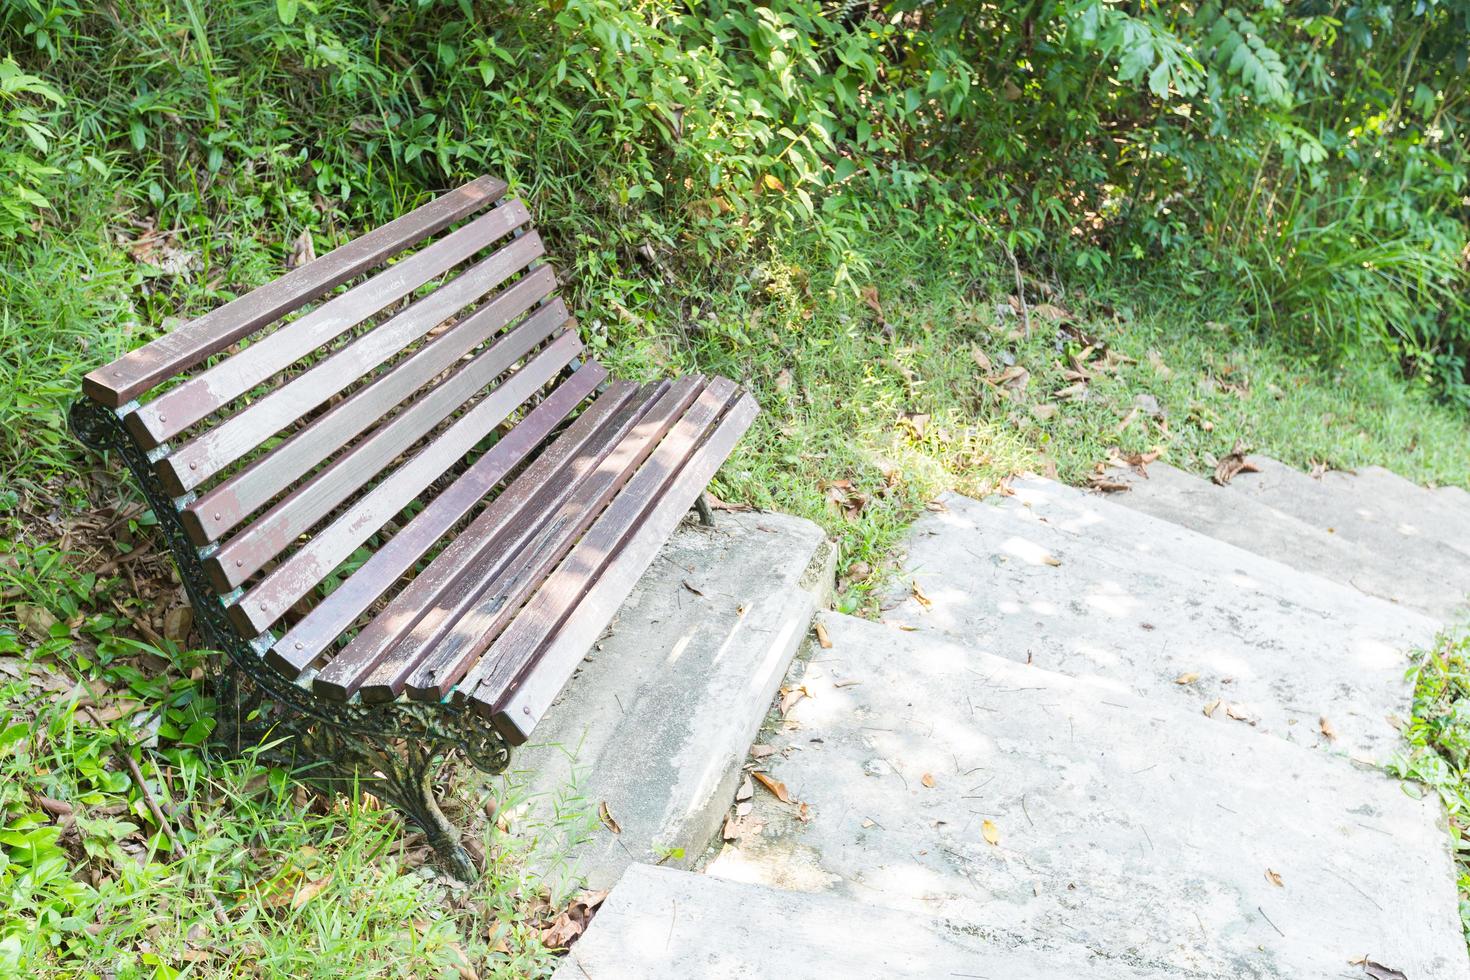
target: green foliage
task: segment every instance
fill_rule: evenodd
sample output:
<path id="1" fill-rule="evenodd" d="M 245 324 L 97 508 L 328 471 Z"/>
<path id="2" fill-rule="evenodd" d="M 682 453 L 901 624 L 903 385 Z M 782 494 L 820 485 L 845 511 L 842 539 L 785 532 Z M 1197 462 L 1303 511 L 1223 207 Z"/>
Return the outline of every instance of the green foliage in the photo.
<path id="1" fill-rule="evenodd" d="M 1111 276 L 1161 263 L 1236 284 L 1262 324 L 1331 359 L 1375 345 L 1435 380 L 1450 398 L 1464 398 L 1470 266 L 1466 259 L 1466 60 L 1470 0 L 1339 8 L 1319 3 L 1126 3 L 1119 0 L 862 4 L 785 0 L 764 4 L 591 1 L 489 8 L 432 0 L 381 12 L 356 3 L 201 4 L 135 0 L 116 12 L 86 12 L 65 3 L 7 0 L 0 7 L 0 35 L 10 34 L 25 88 L 0 145 L 20 160 L 1 197 L 14 235 L 59 193 L 54 220 L 63 224 L 88 198 L 76 190 L 116 166 L 118 189 L 163 226 L 221 232 L 213 199 L 247 195 L 258 215 L 316 229 L 385 218 L 431 190 L 485 170 L 512 176 L 560 241 L 585 243 L 593 226 L 600 246 L 576 271 L 594 282 L 623 277 L 644 244 L 663 252 L 665 264 L 735 272 L 761 240 L 819 221 L 837 286 L 857 286 L 869 271 L 848 244 L 870 209 L 902 214 L 917 236 L 979 258 L 1006 247 L 1032 263 Z"/>
<path id="2" fill-rule="evenodd" d="M 1443 634 L 1422 657 L 1412 672 L 1414 687 L 1412 715 L 1403 732 L 1408 750 L 1392 762 L 1389 768 L 1399 777 L 1417 780 L 1439 796 L 1445 807 L 1456 859 L 1462 927 L 1470 939 L 1470 804 L 1470 634 Z"/>
<path id="3" fill-rule="evenodd" d="M 42 194 L 49 179 L 59 174 L 59 170 L 43 162 L 55 135 L 46 124 L 40 106 L 48 102 L 60 106 L 63 98 L 42 79 L 21 70 L 12 57 L 0 61 L 0 236 L 12 238 L 27 231 L 40 210 L 50 208 L 52 203 Z"/>
<path id="4" fill-rule="evenodd" d="M 1466 92 L 1470 0 L 1419 0 L 1372 5 L 1064 0 L 857 3 L 563 0 L 557 3 L 129 0 L 0 0 L 0 501 L 12 547 L 0 559 L 0 659 L 26 676 L 0 675 L 0 884 L 11 903 L 0 925 L 0 971 L 24 957 L 53 972 L 172 976 L 212 920 L 201 886 L 217 887 L 241 916 L 214 946 L 250 950 L 235 972 L 377 974 L 453 970 L 460 953 L 509 976 L 544 971 L 548 957 L 525 929 L 491 949 L 487 920 L 512 919 L 529 894 L 511 852 L 466 913 L 385 855 L 398 835 L 391 818 L 348 802 L 325 814 L 298 806 L 280 775 L 203 758 L 209 704 L 185 673 L 199 655 L 147 646 L 116 607 L 139 611 L 107 562 L 133 547 L 145 517 L 124 521 L 105 555 L 74 553 L 49 521 L 108 499 L 64 431 L 64 410 L 84 370 L 278 274 L 303 231 L 320 252 L 474 174 L 507 175 L 535 210 L 594 352 L 627 377 L 706 369 L 746 381 L 766 409 L 717 481 L 720 496 L 815 517 L 842 543 L 845 609 L 866 604 L 897 534 L 939 488 L 980 493 L 1024 466 L 1080 482 L 1108 452 L 1164 448 L 1172 461 L 1204 472 L 1240 438 L 1296 464 L 1389 462 L 1417 479 L 1464 483 L 1470 473 Z M 99 685 L 161 721 L 148 778 L 168 779 L 191 817 L 186 862 L 162 860 L 158 830 L 113 756 L 131 724 L 98 725 L 76 709 L 82 689 L 35 698 L 34 676 Z M 1429 728 L 1411 766 L 1438 787 L 1461 785 L 1468 725 L 1458 702 Z M 254 914 L 250 883 L 317 867 L 333 860 L 338 882 L 298 913 Z M 1133 359 L 1090 380 L 1086 399 L 1061 398 L 1080 332 Z M 1070 308 L 1076 321 L 1018 329 L 1007 295 Z M 36 794 L 82 803 L 76 841 L 36 807 Z M 999 390 L 971 351 L 1028 369 L 1029 385 Z M 1128 416 L 1144 391 L 1167 411 L 1167 426 Z M 861 512 L 832 503 L 832 481 L 849 481 Z"/>

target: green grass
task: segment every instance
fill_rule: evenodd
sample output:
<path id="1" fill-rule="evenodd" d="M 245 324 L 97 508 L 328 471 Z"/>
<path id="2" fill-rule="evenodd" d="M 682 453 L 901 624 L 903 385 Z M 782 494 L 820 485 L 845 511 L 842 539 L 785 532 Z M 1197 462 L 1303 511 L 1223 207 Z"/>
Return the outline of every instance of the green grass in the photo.
<path id="1" fill-rule="evenodd" d="M 1403 732 L 1407 747 L 1405 752 L 1391 763 L 1390 769 L 1402 778 L 1415 780 L 1439 796 L 1445 807 L 1456 864 L 1462 926 L 1470 942 L 1470 827 L 1470 632 L 1444 633 L 1429 650 L 1423 652 L 1412 673 L 1414 691 L 1411 718 Z"/>
<path id="2" fill-rule="evenodd" d="M 269 278 L 295 228 L 267 223 L 201 268 L 176 278 L 151 273 L 104 231 L 121 218 L 99 206 L 96 222 L 36 244 L 5 246 L 0 312 L 0 511 L 8 543 L 0 554 L 0 887 L 9 899 L 0 927 L 0 965 L 31 976 L 326 975 L 544 976 L 554 961 L 538 933 L 555 910 L 527 869 L 530 851 L 555 848 L 589 817 L 586 805 L 565 807 L 567 825 L 489 832 L 475 805 L 490 790 L 474 780 L 459 794 L 492 859 L 492 871 L 471 890 L 454 889 L 417 868 L 422 854 L 402 854 L 400 820 L 362 801 L 309 794 L 267 766 L 208 758 L 201 750 L 212 706 L 193 673 L 202 655 L 154 639 L 181 598 L 164 556 L 143 554 L 149 522 L 117 470 L 105 470 L 64 432 L 64 411 L 82 372 L 160 327 L 167 310 L 189 316 L 217 302 L 220 277 L 246 286 Z M 983 494 L 1028 468 L 1082 483 L 1108 455 L 1159 449 L 1176 464 L 1203 473 L 1239 442 L 1297 465 L 1382 463 L 1420 481 L 1463 484 L 1470 473 L 1470 422 L 1381 361 L 1319 366 L 1261 339 L 1228 300 L 1140 287 L 1027 286 L 1030 333 L 1007 301 L 1015 287 L 1009 263 L 966 263 L 877 228 L 850 241 L 865 292 L 834 288 L 822 245 L 806 232 L 781 235 L 739 274 L 684 269 L 667 279 L 610 258 L 573 258 L 569 241 L 551 240 L 558 266 L 580 271 L 572 295 L 589 341 L 618 373 L 638 378 L 694 369 L 728 374 L 749 384 L 766 410 L 715 484 L 722 499 L 811 516 L 842 544 L 843 609 L 867 606 L 902 530 L 941 489 Z M 133 749 L 154 794 L 171 803 L 185 858 L 175 863 L 117 749 L 138 739 L 136 723 L 162 711 L 157 750 Z M 248 201 L 217 200 L 236 230 L 252 221 Z M 203 251 L 207 227 L 181 235 L 180 247 Z M 1024 386 L 997 380 L 1010 364 L 1028 371 Z M 42 797 L 70 804 L 75 823 L 48 811 Z M 228 926 L 215 922 L 210 895 L 228 909 Z M 1088 372 L 1085 395 L 1076 386 L 1076 362 Z M 1144 395 L 1161 413 L 1134 411 Z M 1464 787 L 1458 769 L 1441 786 Z"/>

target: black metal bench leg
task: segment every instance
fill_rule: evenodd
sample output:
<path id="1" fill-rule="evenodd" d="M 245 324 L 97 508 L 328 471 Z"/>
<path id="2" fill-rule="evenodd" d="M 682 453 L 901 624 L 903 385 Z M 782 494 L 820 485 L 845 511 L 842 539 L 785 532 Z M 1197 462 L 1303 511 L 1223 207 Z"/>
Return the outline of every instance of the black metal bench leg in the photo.
<path id="1" fill-rule="evenodd" d="M 126 432 L 117 413 L 80 399 L 71 410 L 72 429 L 86 446 L 117 451 L 134 474 L 176 559 L 186 591 L 207 644 L 227 655 L 210 683 L 217 704 L 213 746 L 233 755 L 248 754 L 263 744 L 272 748 L 258 754 L 265 761 L 291 768 L 296 777 L 335 792 L 361 786 L 401 811 L 420 827 L 449 871 L 467 881 L 477 874 L 457 831 L 440 809 L 434 794 L 434 773 L 455 752 L 486 774 L 503 772 L 509 761 L 509 746 L 487 718 L 436 703 L 402 700 L 378 704 L 326 702 L 275 674 L 263 661 L 262 650 L 239 636 L 212 588 L 170 496 L 154 474 L 146 456 Z"/>
<path id="2" fill-rule="evenodd" d="M 709 527 L 713 527 L 715 523 L 712 509 L 705 493 L 701 492 L 695 501 L 694 508 L 698 514 L 700 522 L 703 526 Z"/>

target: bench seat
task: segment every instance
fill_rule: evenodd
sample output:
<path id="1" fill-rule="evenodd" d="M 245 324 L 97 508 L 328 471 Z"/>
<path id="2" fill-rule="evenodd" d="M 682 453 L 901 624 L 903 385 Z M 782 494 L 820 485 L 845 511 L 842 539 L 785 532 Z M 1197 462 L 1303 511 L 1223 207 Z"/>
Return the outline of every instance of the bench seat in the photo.
<path id="1" fill-rule="evenodd" d="M 86 376 L 84 423 L 100 411 L 126 438 L 118 444 L 166 526 L 194 604 L 218 604 L 203 621 L 210 638 L 260 678 L 266 673 L 322 705 L 424 704 L 484 719 L 510 746 L 523 742 L 758 412 L 754 401 L 730 380 L 697 375 L 643 385 L 615 379 L 585 351 L 527 207 L 494 178 L 481 177 L 152 341 Z"/>

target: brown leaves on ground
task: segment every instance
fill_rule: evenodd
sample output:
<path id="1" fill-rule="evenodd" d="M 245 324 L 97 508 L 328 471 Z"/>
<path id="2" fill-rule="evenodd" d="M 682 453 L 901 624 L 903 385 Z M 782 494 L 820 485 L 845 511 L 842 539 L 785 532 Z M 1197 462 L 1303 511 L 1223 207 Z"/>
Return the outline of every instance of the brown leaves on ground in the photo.
<path id="1" fill-rule="evenodd" d="M 999 840 L 999 831 L 997 826 L 991 819 L 985 819 L 982 823 L 982 834 L 986 842 L 994 846 L 998 846 Z"/>
<path id="2" fill-rule="evenodd" d="M 1277 887 L 1284 887 L 1283 879 L 1279 872 L 1267 867 L 1265 874 L 1267 880 Z"/>
<path id="3" fill-rule="evenodd" d="M 291 867 L 273 882 L 269 893 L 263 898 L 262 903 L 266 908 L 279 908 L 288 907 L 293 910 L 299 909 L 320 895 L 331 883 L 333 879 L 332 873 L 326 873 L 312 878 L 298 868 Z M 316 855 L 312 852 L 305 855 L 309 861 Z"/>
<path id="4" fill-rule="evenodd" d="M 573 899 L 552 921 L 541 933 L 542 942 L 548 949 L 564 949 L 570 947 L 586 931 L 598 909 L 608 895 L 608 891 L 604 890 L 583 892 Z"/>
<path id="5" fill-rule="evenodd" d="M 927 788 L 933 788 L 936 784 L 935 777 L 930 773 L 927 772 L 922 775 L 921 780 L 922 785 Z"/>
<path id="6" fill-rule="evenodd" d="M 810 691 L 804 684 L 793 687 L 781 687 L 779 694 L 779 711 L 784 719 L 789 712 L 799 701 L 812 696 Z"/>
<path id="7" fill-rule="evenodd" d="M 927 596 L 916 580 L 911 581 L 911 593 L 916 602 L 926 611 L 932 608 L 933 604 L 932 600 Z"/>
<path id="8" fill-rule="evenodd" d="M 823 623 L 819 620 L 814 623 L 814 630 L 819 646 L 823 649 L 832 649 L 833 644 Z"/>
<path id="9" fill-rule="evenodd" d="M 750 773 L 754 780 L 783 803 L 789 804 L 793 803 L 785 784 L 762 771 L 757 770 Z"/>
<path id="10" fill-rule="evenodd" d="M 851 479 L 844 478 L 830 481 L 822 481 L 819 486 L 825 497 L 829 509 L 850 521 L 858 520 L 869 501 L 868 495 L 856 490 Z"/>
<path id="11" fill-rule="evenodd" d="M 712 493 L 705 491 L 705 497 L 712 510 L 728 512 L 748 512 L 752 510 L 752 506 L 747 503 L 737 503 L 727 502 L 717 497 Z"/>
<path id="12" fill-rule="evenodd" d="M 610 832 L 616 835 L 621 834 L 621 827 L 617 820 L 613 817 L 606 801 L 602 801 L 599 805 L 598 810 L 598 815 L 601 822 Z"/>
<path id="13" fill-rule="evenodd" d="M 1207 717 L 1214 718 L 1223 707 L 1225 717 L 1255 726 L 1259 719 L 1250 713 L 1243 704 L 1229 702 L 1222 698 L 1214 698 L 1203 707 L 1202 712 Z"/>
<path id="14" fill-rule="evenodd" d="M 1259 472 L 1259 468 L 1247 460 L 1245 455 L 1248 449 L 1244 443 L 1237 442 L 1232 451 L 1220 460 L 1215 469 L 1212 479 L 1216 484 L 1223 486 L 1229 484 L 1234 477 L 1244 472 Z"/>
<path id="15" fill-rule="evenodd" d="M 1329 741 L 1336 741 L 1338 736 L 1334 727 L 1328 718 L 1324 715 L 1319 718 L 1319 729 L 1322 735 Z"/>
<path id="16" fill-rule="evenodd" d="M 1106 463 L 1101 462 L 1094 465 L 1094 471 L 1088 476 L 1088 487 L 1096 492 L 1107 493 L 1127 492 L 1131 490 L 1131 485 L 1125 481 L 1118 479 L 1111 474 Z"/>
<path id="17" fill-rule="evenodd" d="M 996 374 L 983 377 L 982 380 L 987 384 L 1014 398 L 1018 398 L 1025 389 L 1030 379 L 1030 371 L 1022 366 L 1012 364 Z"/>
<path id="18" fill-rule="evenodd" d="M 1403 972 L 1374 961 L 1365 955 L 1357 959 L 1349 961 L 1350 965 L 1361 966 L 1366 976 L 1374 980 L 1408 980 L 1407 975 Z"/>

